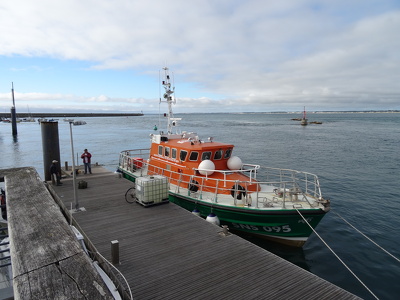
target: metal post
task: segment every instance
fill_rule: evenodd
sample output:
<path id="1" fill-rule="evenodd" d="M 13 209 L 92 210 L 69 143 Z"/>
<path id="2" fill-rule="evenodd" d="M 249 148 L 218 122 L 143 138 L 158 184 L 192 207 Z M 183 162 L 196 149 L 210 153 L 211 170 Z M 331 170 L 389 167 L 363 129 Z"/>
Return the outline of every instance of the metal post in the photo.
<path id="1" fill-rule="evenodd" d="M 111 256 L 112 260 L 111 261 L 113 265 L 115 265 L 119 264 L 119 242 L 118 240 L 115 240 L 111 241 Z"/>
<path id="2" fill-rule="evenodd" d="M 16 112 L 15 107 L 11 107 L 11 116 L 12 130 L 12 134 L 13 136 L 17 136 L 17 127 L 16 116 Z"/>
<path id="3" fill-rule="evenodd" d="M 71 121 L 69 122 L 70 126 L 70 131 L 71 147 L 72 165 L 73 171 L 72 169 L 73 177 L 73 184 L 74 194 L 75 208 L 75 212 L 83 211 L 86 209 L 82 208 L 82 210 L 79 206 L 79 203 L 77 194 L 76 177 L 75 163 L 74 152 L 73 140 L 72 129 L 72 125 L 76 126 L 77 125 L 84 125 L 87 123 L 84 121 Z"/>
<path id="4" fill-rule="evenodd" d="M 11 108 L 11 114 L 12 128 L 12 132 L 13 136 L 16 136 L 17 134 L 17 130 L 16 115 L 15 102 L 14 98 L 14 94 L 13 83 L 12 84 L 12 94 L 13 106 Z"/>
<path id="5" fill-rule="evenodd" d="M 41 122 L 40 126 L 41 126 L 42 145 L 43 153 L 44 175 L 44 179 L 47 181 L 51 180 L 50 167 L 53 160 L 57 160 L 58 162 L 57 164 L 60 171 L 60 156 L 59 139 L 58 126 L 58 122 Z"/>
<path id="6" fill-rule="evenodd" d="M 74 201 L 75 203 L 75 211 L 79 211 L 79 204 L 77 195 L 76 180 L 75 160 L 74 155 L 73 137 L 72 132 L 72 127 L 73 121 L 69 122 L 70 126 L 70 133 L 71 145 L 72 163 L 73 182 Z"/>

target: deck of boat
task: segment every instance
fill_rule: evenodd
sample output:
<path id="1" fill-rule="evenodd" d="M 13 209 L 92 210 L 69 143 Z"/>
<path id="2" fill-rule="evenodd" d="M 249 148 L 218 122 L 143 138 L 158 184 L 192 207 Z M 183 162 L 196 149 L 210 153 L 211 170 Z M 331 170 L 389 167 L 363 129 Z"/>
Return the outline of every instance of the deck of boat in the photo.
<path id="1" fill-rule="evenodd" d="M 111 241 L 119 240 L 120 264 L 116 266 L 123 274 L 129 283 L 134 299 L 201 299 L 205 298 L 232 299 L 360 299 L 354 295 L 300 268 L 235 235 L 224 235 L 221 228 L 209 223 L 178 206 L 171 203 L 146 208 L 136 203 L 128 204 L 123 197 L 127 189 L 132 186 L 131 182 L 100 167 L 93 169 L 93 174 L 79 175 L 76 181 L 85 180 L 88 185 L 87 189 L 78 189 L 79 205 L 86 210 L 72 215 L 79 226 L 101 254 L 111 261 Z M 74 204 L 72 182 L 72 178 L 64 179 L 62 186 L 49 186 L 68 208 Z M 17 221 L 9 218 L 10 222 Z M 35 214 L 30 215 L 35 219 Z"/>

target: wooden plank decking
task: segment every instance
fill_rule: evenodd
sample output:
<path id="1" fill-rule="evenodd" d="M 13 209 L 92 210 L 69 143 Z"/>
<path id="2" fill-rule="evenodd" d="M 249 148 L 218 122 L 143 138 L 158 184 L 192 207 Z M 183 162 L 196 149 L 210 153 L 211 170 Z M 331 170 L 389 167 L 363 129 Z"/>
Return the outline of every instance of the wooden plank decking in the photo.
<path id="1" fill-rule="evenodd" d="M 111 259 L 111 240 L 119 240 L 121 264 L 117 266 L 127 279 L 131 287 L 134 299 L 281 299 L 358 299 L 355 296 L 235 235 L 224 236 L 221 228 L 209 223 L 172 203 L 145 208 L 136 203 L 128 204 L 123 197 L 127 189 L 132 186 L 131 182 L 101 168 L 95 168 L 92 174 L 78 176 L 77 181 L 82 179 L 88 182 L 88 189 L 78 189 L 79 204 L 87 211 L 74 214 L 74 218 L 95 246 L 107 259 Z M 64 180 L 63 186 L 52 187 L 68 208 L 72 200 L 72 184 L 70 180 Z"/>
<path id="2" fill-rule="evenodd" d="M 0 170 L 1 181 L 5 180 L 5 188 L 7 200 L 7 212 L 8 230 L 10 238 L 10 252 L 13 275 L 13 287 L 15 299 L 113 299 L 102 279 L 92 265 L 88 257 L 81 247 L 61 212 L 35 170 L 31 168 L 20 168 L 16 169 Z"/>
<path id="3" fill-rule="evenodd" d="M 129 283 L 134 299 L 204 299 L 208 298 L 225 299 L 360 299 L 354 295 L 294 265 L 235 235 L 224 235 L 221 228 L 209 223 L 172 203 L 145 208 L 135 203 L 131 205 L 125 201 L 124 194 L 132 183 L 100 167 L 93 169 L 93 174 L 77 176 L 77 181 L 84 180 L 88 182 L 88 189 L 78 189 L 79 204 L 86 210 L 72 215 L 98 252 L 111 261 L 111 241 L 119 240 L 120 264 L 116 266 L 123 274 Z M 73 202 L 72 178 L 63 180 L 63 186 L 50 186 L 50 190 L 69 208 Z M 41 245 L 36 242 L 31 242 L 32 251 Z M 50 227 L 58 227 L 53 221 L 46 219 Z M 56 213 L 53 208 L 46 213 L 49 217 Z M 17 257 L 26 260 L 21 249 Z M 28 214 L 33 218 L 37 214 Z M 29 212 L 29 207 L 23 207 Z M 100 299 L 95 297 L 87 299 Z"/>

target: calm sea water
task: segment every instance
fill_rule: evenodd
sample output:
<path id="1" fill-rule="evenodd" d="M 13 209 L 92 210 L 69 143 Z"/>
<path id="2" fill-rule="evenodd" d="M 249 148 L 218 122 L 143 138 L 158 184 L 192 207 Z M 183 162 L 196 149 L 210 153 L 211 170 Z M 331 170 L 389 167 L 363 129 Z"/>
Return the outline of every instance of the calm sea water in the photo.
<path id="1" fill-rule="evenodd" d="M 337 214 L 346 219 L 365 234 L 396 257 L 400 258 L 399 244 L 400 212 L 400 114 L 393 113 L 345 114 L 309 114 L 309 121 L 322 121 L 322 125 L 301 126 L 290 118 L 299 116 L 284 114 L 182 114 L 174 117 L 182 117 L 181 130 L 196 131 L 203 139 L 213 135 L 216 140 L 236 144 L 234 154 L 242 158 L 243 162 L 275 167 L 295 169 L 318 174 L 324 197 L 331 199 L 332 209 L 317 227 L 317 232 L 369 289 L 380 299 L 398 299 L 400 292 L 400 263 L 385 253 L 345 223 Z M 98 162 L 113 171 L 117 168 L 118 155 L 121 150 L 149 147 L 149 134 L 153 132 L 154 124 L 165 129 L 165 118 L 160 126 L 157 114 L 140 117 L 101 118 L 86 118 L 87 125 L 73 127 L 75 155 L 82 153 L 85 147 L 93 154 L 93 162 Z M 364 286 L 346 269 L 314 233 L 302 249 L 295 249 L 249 238 L 252 242 L 365 299 L 374 299 Z M 42 142 L 40 126 L 36 123 L 18 123 L 18 138 L 12 138 L 10 124 L 0 123 L 0 168 L 34 166 L 43 178 Z M 71 161 L 69 124 L 59 120 L 59 129 L 61 161 Z"/>

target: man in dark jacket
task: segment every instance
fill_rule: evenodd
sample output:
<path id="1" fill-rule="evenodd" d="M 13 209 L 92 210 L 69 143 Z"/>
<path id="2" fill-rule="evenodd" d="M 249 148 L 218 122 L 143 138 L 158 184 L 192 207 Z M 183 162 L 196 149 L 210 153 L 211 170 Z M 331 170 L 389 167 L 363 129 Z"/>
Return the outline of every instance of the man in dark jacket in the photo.
<path id="1" fill-rule="evenodd" d="M 61 181 L 61 174 L 60 172 L 57 164 L 58 162 L 57 160 L 53 160 L 50 169 L 50 173 L 52 178 L 53 184 L 55 181 L 57 186 L 62 185 Z"/>
<path id="2" fill-rule="evenodd" d="M 83 160 L 84 165 L 85 169 L 85 172 L 83 173 L 87 174 L 88 171 L 91 175 L 92 174 L 91 169 L 91 156 L 92 156 L 88 151 L 87 149 L 84 149 L 84 153 L 81 156 L 81 157 Z"/>

